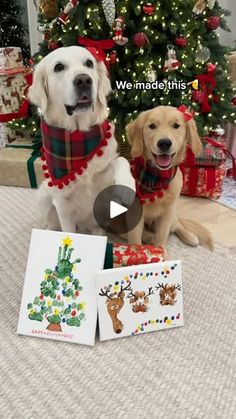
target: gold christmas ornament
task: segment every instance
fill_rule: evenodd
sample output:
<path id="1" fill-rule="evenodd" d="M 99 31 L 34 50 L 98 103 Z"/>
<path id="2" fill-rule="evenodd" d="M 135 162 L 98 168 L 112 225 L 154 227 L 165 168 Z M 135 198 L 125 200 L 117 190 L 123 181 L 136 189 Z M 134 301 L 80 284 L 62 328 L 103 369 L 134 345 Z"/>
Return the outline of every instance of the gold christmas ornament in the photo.
<path id="1" fill-rule="evenodd" d="M 39 9 L 45 19 L 52 19 L 56 17 L 57 17 L 59 11 L 58 9 L 57 0 L 40 0 L 39 7 Z"/>

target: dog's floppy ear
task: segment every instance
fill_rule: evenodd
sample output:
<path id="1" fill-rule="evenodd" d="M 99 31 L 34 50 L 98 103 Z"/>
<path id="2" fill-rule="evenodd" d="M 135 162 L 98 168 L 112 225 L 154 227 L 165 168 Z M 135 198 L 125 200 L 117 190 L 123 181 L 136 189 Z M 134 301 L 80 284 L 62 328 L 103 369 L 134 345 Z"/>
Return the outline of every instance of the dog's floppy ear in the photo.
<path id="1" fill-rule="evenodd" d="M 187 143 L 189 143 L 193 152 L 197 156 L 201 153 L 202 149 L 202 143 L 201 141 L 198 133 L 197 130 L 196 122 L 192 119 L 190 121 L 186 122 L 186 137 Z"/>
<path id="2" fill-rule="evenodd" d="M 108 76 L 107 70 L 105 64 L 101 61 L 97 63 L 98 69 L 98 99 L 99 103 L 103 108 L 105 107 L 106 109 L 107 105 L 107 96 L 112 92 L 110 80 Z"/>
<path id="3" fill-rule="evenodd" d="M 33 83 L 29 90 L 28 97 L 30 101 L 41 109 L 42 114 L 44 114 L 47 109 L 48 105 L 48 94 L 47 79 L 44 68 L 43 64 L 42 62 L 37 65 L 37 66 L 34 72 L 33 77 Z"/>
<path id="4" fill-rule="evenodd" d="M 145 112 L 142 112 L 133 122 L 129 123 L 126 127 L 126 131 L 129 143 L 131 146 L 131 154 L 132 158 L 135 158 L 139 156 L 143 153 L 143 116 Z"/>

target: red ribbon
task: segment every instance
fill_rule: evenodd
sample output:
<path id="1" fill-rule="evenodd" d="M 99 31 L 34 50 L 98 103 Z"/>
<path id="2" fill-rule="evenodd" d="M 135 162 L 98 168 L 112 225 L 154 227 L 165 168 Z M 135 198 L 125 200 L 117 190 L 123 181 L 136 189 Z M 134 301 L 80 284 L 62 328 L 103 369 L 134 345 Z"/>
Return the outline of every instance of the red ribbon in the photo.
<path id="1" fill-rule="evenodd" d="M 200 112 L 203 113 L 209 113 L 211 110 L 211 106 L 209 102 L 209 97 L 213 92 L 216 86 L 216 82 L 215 78 L 214 71 L 211 71 L 206 74 L 198 75 L 197 78 L 199 80 L 199 84 L 201 88 L 201 89 L 205 94 L 205 96 L 200 108 Z"/>
<path id="2" fill-rule="evenodd" d="M 110 61 L 106 59 L 106 55 L 104 51 L 106 50 L 110 50 L 115 47 L 115 43 L 112 39 L 96 40 L 79 36 L 77 39 L 78 44 L 82 46 L 85 46 L 94 56 L 97 60 L 98 61 L 103 61 L 107 68 L 108 70 L 110 66 Z"/>

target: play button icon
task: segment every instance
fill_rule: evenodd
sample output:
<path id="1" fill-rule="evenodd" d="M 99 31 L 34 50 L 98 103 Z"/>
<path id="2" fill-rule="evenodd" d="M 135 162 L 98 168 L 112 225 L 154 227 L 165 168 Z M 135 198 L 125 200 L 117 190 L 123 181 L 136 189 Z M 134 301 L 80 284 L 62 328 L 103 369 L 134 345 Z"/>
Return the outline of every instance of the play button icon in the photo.
<path id="1" fill-rule="evenodd" d="M 117 203 L 113 201 L 111 201 L 110 204 L 110 218 L 112 219 L 128 211 L 128 208 L 124 207 L 124 206 Z"/>
<path id="2" fill-rule="evenodd" d="M 112 185 L 101 191 L 97 196 L 95 200 L 93 210 L 95 219 L 99 226 L 104 230 L 118 235 L 126 233 L 134 228 L 138 223 L 142 217 L 143 207 L 136 195 L 135 191 L 123 185 Z"/>

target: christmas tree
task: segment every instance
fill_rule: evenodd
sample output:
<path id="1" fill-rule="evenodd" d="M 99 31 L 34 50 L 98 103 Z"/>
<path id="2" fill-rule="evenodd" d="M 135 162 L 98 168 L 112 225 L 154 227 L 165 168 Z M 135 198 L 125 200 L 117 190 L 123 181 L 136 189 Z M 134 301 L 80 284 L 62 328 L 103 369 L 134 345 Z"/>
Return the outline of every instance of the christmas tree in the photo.
<path id="1" fill-rule="evenodd" d="M 85 0 L 55 1 L 46 2 L 41 0 L 39 19 L 39 27 L 44 37 L 39 53 L 36 57 L 36 63 L 52 50 L 61 46 L 80 45 L 96 46 L 105 52 L 114 92 L 109 104 L 111 117 L 119 128 L 118 137 L 126 152 L 125 125 L 137 116 L 139 112 L 161 105 L 179 106 L 183 104 L 192 107 L 195 113 L 200 135 L 207 134 L 226 121 L 235 121 L 236 115 L 231 103 L 234 93 L 231 84 L 226 56 L 229 51 L 220 45 L 216 29 L 220 27 L 228 31 L 225 18 L 230 12 L 221 8 L 219 2 L 214 0 L 152 0 L 148 1 L 126 0 L 102 0 L 101 2 Z M 135 87 L 137 82 L 142 82 L 141 88 L 118 89 L 119 81 L 128 81 Z M 158 89 L 154 83 L 163 82 L 164 89 Z"/>
<path id="2" fill-rule="evenodd" d="M 73 271 L 77 264 L 81 262 L 80 258 L 75 259 L 72 263 L 71 258 L 73 250 L 72 241 L 68 236 L 63 241 L 63 247 L 59 247 L 56 267 L 53 269 L 46 269 L 44 279 L 40 285 L 40 292 L 38 296 L 36 296 L 33 302 L 27 305 L 29 319 L 32 320 L 42 322 L 44 319 L 48 324 L 47 329 L 56 332 L 61 332 L 64 323 L 70 326 L 79 327 L 85 316 L 85 302 L 79 302 L 80 292 L 83 289 L 78 278 L 74 278 Z"/>
<path id="3" fill-rule="evenodd" d="M 1 0 L 0 15 L 0 43 L 2 47 L 21 47 L 23 53 L 23 57 L 25 58 L 29 57 L 29 49 L 27 39 L 27 31 L 23 24 L 21 23 L 20 18 L 24 11 L 15 0 Z"/>

